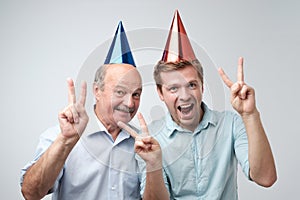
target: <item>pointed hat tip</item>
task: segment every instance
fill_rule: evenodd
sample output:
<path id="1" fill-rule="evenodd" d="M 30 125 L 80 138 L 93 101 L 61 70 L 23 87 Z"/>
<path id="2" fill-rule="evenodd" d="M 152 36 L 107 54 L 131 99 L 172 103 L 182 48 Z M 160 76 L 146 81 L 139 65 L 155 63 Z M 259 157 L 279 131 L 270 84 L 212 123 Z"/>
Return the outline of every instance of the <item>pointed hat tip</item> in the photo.
<path id="1" fill-rule="evenodd" d="M 163 55 L 161 61 L 168 62 L 178 62 L 182 60 L 184 60 L 191 61 L 196 59 L 194 52 L 189 39 L 187 35 L 183 24 L 178 11 L 176 9 L 173 19 L 169 32 L 168 38 L 166 44 Z"/>
<path id="2" fill-rule="evenodd" d="M 123 24 L 121 20 L 120 19 L 118 26 L 119 27 L 123 27 Z"/>
<path id="3" fill-rule="evenodd" d="M 123 25 L 122 21 L 119 22 L 119 23 L 116 31 L 111 45 L 105 60 L 104 64 L 114 64 L 112 63 L 121 64 L 129 64 L 134 66 L 135 67 L 136 67 L 131 51 Z"/>

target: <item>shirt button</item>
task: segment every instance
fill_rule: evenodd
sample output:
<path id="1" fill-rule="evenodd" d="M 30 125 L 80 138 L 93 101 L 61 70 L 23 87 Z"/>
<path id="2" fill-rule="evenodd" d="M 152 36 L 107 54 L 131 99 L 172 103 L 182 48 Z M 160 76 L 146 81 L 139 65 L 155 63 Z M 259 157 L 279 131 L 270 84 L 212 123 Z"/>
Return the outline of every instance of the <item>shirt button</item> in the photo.
<path id="1" fill-rule="evenodd" d="M 111 188 L 111 190 L 115 190 L 116 188 L 116 186 L 114 184 Z"/>

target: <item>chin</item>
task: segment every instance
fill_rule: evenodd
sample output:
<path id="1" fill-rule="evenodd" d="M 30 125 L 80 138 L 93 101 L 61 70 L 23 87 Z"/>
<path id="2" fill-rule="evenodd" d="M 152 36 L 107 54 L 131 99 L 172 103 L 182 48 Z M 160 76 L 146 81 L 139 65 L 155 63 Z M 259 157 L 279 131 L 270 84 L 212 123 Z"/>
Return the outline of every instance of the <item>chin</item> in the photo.
<path id="1" fill-rule="evenodd" d="M 183 126 L 187 127 L 191 127 L 198 126 L 199 123 L 197 122 L 193 119 L 180 119 L 180 124 Z"/>
<path id="2" fill-rule="evenodd" d="M 123 117 L 125 116 L 121 117 L 117 116 L 114 118 L 116 122 L 122 121 L 120 122 L 126 123 L 130 122 L 132 118 L 128 116 L 129 117 Z"/>

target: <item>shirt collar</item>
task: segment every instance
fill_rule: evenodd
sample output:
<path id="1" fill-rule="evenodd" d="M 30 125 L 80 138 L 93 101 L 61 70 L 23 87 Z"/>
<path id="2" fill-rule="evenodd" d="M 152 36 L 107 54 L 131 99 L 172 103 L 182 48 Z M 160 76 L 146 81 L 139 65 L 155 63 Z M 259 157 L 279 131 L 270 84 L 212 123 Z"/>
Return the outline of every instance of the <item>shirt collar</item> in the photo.
<path id="1" fill-rule="evenodd" d="M 209 109 L 207 105 L 203 102 L 201 104 L 201 108 L 203 109 L 204 113 L 203 117 L 199 124 L 195 130 L 194 133 L 196 133 L 206 128 L 211 124 L 214 126 L 217 124 L 217 118 L 212 110 Z M 168 130 L 167 134 L 169 138 L 174 132 L 178 131 L 183 132 L 190 132 L 190 133 L 192 132 L 181 127 L 175 122 L 173 120 L 169 112 L 166 116 L 166 127 Z"/>
<path id="2" fill-rule="evenodd" d="M 111 137 L 111 136 L 104 125 L 102 123 L 98 118 L 94 110 L 95 109 L 91 109 L 86 112 L 88 112 L 88 116 L 90 116 L 90 119 L 85 130 L 85 132 L 86 136 L 90 136 L 95 134 L 98 133 L 104 133 Z M 131 137 L 129 133 L 122 129 L 118 136 L 116 141 L 114 142 L 117 142 L 117 140 L 123 140 L 128 138 Z M 95 108 L 95 106 L 92 107 Z"/>
<path id="3" fill-rule="evenodd" d="M 203 117 L 195 131 L 196 132 L 197 132 L 208 127 L 209 125 L 210 124 L 214 126 L 218 125 L 217 124 L 217 117 L 215 113 L 210 109 L 208 107 L 203 101 L 201 105 L 201 106 L 204 112 L 204 113 Z"/>

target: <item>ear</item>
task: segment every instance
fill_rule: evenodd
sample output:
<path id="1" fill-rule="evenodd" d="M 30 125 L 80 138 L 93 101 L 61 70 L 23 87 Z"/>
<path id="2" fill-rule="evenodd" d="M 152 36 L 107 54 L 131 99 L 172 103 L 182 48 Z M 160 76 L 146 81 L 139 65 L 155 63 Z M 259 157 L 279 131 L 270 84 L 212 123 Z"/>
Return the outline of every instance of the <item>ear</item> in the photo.
<path id="1" fill-rule="evenodd" d="M 93 86 L 93 93 L 95 97 L 96 101 L 98 101 L 100 97 L 100 89 L 98 85 L 99 84 L 94 83 Z"/>
<path id="2" fill-rule="evenodd" d="M 162 102 L 163 101 L 164 101 L 163 93 L 162 92 L 162 88 L 159 88 L 157 85 L 156 90 L 157 88 L 157 92 Z"/>

